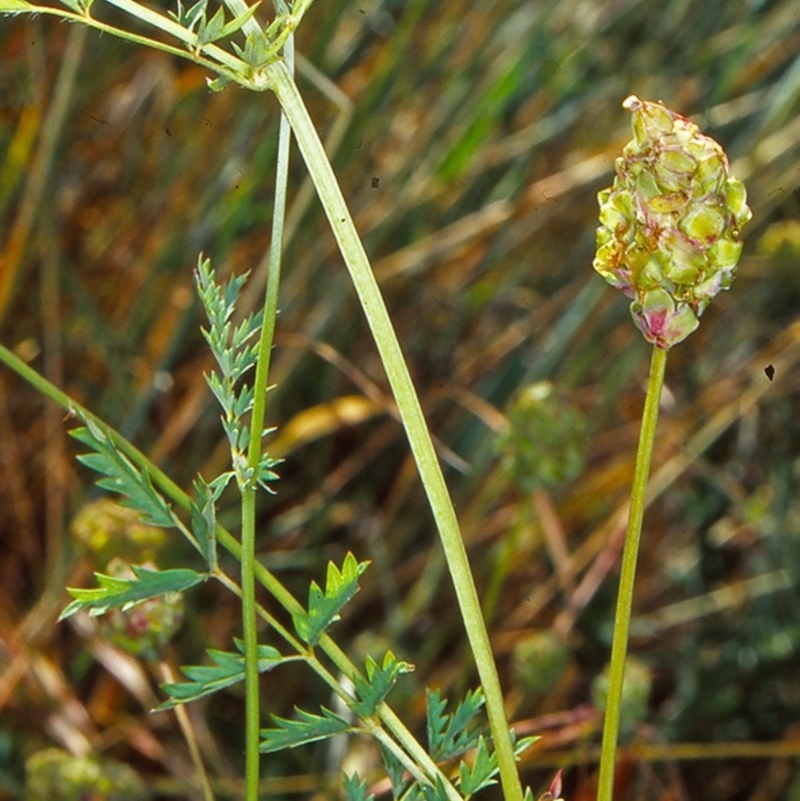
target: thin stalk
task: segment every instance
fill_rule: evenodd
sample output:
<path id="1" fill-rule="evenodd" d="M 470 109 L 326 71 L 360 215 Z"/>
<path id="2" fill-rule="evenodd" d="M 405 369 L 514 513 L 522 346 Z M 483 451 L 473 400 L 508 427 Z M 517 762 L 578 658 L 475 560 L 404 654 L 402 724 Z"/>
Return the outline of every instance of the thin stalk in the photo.
<path id="1" fill-rule="evenodd" d="M 255 486 L 248 483 L 240 486 L 241 500 L 241 597 L 243 642 L 245 662 L 245 795 L 246 801 L 257 801 L 260 775 L 260 753 L 259 749 L 260 727 L 260 695 L 257 653 L 258 641 L 255 596 L 254 566 L 255 560 Z"/>
<path id="2" fill-rule="evenodd" d="M 292 127 L 301 152 L 329 221 L 362 306 L 387 375 L 438 530 L 486 700 L 487 713 L 497 754 L 501 781 L 506 801 L 522 801 L 523 795 L 503 703 L 503 696 L 477 592 L 455 512 L 420 404 L 396 335 L 369 262 L 319 137 L 291 76 L 280 61 L 266 67 L 267 77 Z"/>
<path id="3" fill-rule="evenodd" d="M 624 679 L 635 576 L 646 496 L 667 356 L 667 350 L 654 347 L 642 420 L 632 487 L 629 516 L 622 561 L 620 581 L 615 617 L 609 673 L 609 684 L 603 733 L 599 774 L 598 801 L 613 801 L 615 767 Z"/>
<path id="4" fill-rule="evenodd" d="M 195 733 L 186 708 L 179 704 L 174 709 L 177 721 L 186 741 L 192 762 L 199 781 L 204 801 L 214 801 L 214 794 L 202 757 Z M 158 667 L 163 681 L 167 683 L 173 683 L 178 680 L 168 662 L 163 659 L 158 662 Z"/>
<path id="5" fill-rule="evenodd" d="M 248 85 L 241 72 L 247 67 L 244 63 L 215 45 L 207 45 L 202 48 L 202 52 L 216 57 L 221 53 L 226 61 L 223 65 L 203 55 L 110 25 L 90 16 L 55 7 L 31 5 L 26 9 L 26 13 L 48 15 L 57 17 L 67 21 L 80 23 L 99 31 L 133 43 L 164 52 L 174 56 L 188 60 L 232 81 Z M 174 23 L 170 23 L 182 31 L 186 30 Z M 173 28 L 170 28 L 169 33 L 173 33 Z M 180 40 L 186 40 L 181 35 Z"/>
<path id="6" fill-rule="evenodd" d="M 261 459 L 270 361 L 276 323 L 282 252 L 282 235 L 284 227 L 291 129 L 282 114 L 279 129 L 278 153 L 268 276 L 265 289 L 264 311 L 258 349 L 248 452 L 248 467 L 252 476 L 257 476 Z M 246 726 L 246 801 L 257 801 L 260 773 L 260 695 L 258 663 L 258 641 L 255 594 L 255 527 L 257 482 L 253 478 L 241 491 L 242 524 L 241 551 L 242 618 L 245 667 Z M 287 42 L 288 60 L 293 61 L 291 37 Z"/>

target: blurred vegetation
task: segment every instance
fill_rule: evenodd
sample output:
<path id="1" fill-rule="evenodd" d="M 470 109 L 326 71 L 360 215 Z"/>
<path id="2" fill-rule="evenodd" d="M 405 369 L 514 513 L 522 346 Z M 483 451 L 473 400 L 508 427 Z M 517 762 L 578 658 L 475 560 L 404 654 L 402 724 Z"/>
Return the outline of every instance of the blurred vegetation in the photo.
<path id="1" fill-rule="evenodd" d="M 544 735 L 524 760 L 524 779 L 541 793 L 557 766 L 565 766 L 565 798 L 592 799 L 599 726 L 590 688 L 607 660 L 616 573 L 649 353 L 628 317 L 627 302 L 592 272 L 597 191 L 609 183 L 614 159 L 629 136 L 629 116 L 619 104 L 631 92 L 693 116 L 724 145 L 749 190 L 753 214 L 736 283 L 705 313 L 700 330 L 671 353 L 637 587 L 632 654 L 650 673 L 652 688 L 637 716 L 620 776 L 619 799 L 800 799 L 800 611 L 797 560 L 800 555 L 800 424 L 798 420 L 800 341 L 800 14 L 795 0 L 447 0 L 318 0 L 301 29 L 299 82 L 329 148 L 399 331 L 443 458 L 487 607 L 513 718 L 520 732 Z M 202 371 L 211 367 L 190 276 L 201 249 L 220 272 L 254 270 L 249 305 L 261 302 L 278 110 L 273 97 L 207 92 L 204 72 L 182 61 L 51 21 L 4 18 L 0 26 L 0 339 L 22 357 L 125 434 L 184 485 L 225 468 L 226 446 Z M 392 696 L 418 727 L 425 684 L 455 697 L 476 682 L 431 520 L 373 346 L 325 221 L 295 157 L 290 222 L 271 398 L 272 451 L 284 457 L 277 496 L 261 499 L 259 556 L 300 594 L 348 549 L 374 562 L 338 634 L 357 652 L 387 645 L 418 668 Z M 72 522 L 98 495 L 65 434 L 71 423 L 5 370 L 0 380 L 0 798 L 21 798 L 26 758 L 49 746 L 125 762 L 146 779 L 155 797 L 191 797 L 189 752 L 173 716 L 147 712 L 158 703 L 159 664 L 131 658 L 84 621 L 55 624 L 67 584 L 80 586 L 94 565 L 71 535 Z M 579 468 L 554 484 L 514 475 L 507 464 L 528 464 L 529 444 L 515 443 L 506 415 L 532 384 L 548 381 L 586 430 Z M 297 750 L 264 763 L 272 797 L 336 797 L 341 762 L 368 773 L 376 761 L 370 745 L 355 742 Z M 202 753 L 224 796 L 236 798 L 241 765 L 242 700 L 232 692 L 190 712 Z M 205 586 L 189 597 L 183 627 L 161 664 L 195 663 L 207 646 L 227 648 L 238 631 L 234 599 Z M 298 671 L 264 677 L 264 706 L 278 714 L 314 700 L 331 703 L 311 676 Z M 159 552 L 161 566 L 177 565 L 189 552 L 176 543 Z M 235 522 L 234 498 L 222 522 Z M 535 641 L 549 643 L 537 662 Z"/>

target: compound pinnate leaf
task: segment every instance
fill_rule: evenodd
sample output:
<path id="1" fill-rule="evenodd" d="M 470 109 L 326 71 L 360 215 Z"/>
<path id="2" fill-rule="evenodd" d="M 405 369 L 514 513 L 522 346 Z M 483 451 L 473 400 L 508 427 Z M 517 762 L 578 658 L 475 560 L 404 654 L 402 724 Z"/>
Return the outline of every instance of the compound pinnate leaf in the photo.
<path id="1" fill-rule="evenodd" d="M 167 528 L 175 527 L 176 521 L 171 509 L 165 500 L 154 488 L 148 476 L 132 464 L 117 448 L 111 440 L 93 420 L 85 419 L 85 426 L 71 431 L 70 436 L 92 449 L 92 453 L 78 455 L 78 461 L 103 476 L 96 482 L 101 488 L 123 495 L 122 505 L 137 511 L 142 515 L 142 521 L 150 525 Z"/>
<path id="2" fill-rule="evenodd" d="M 262 738 L 259 750 L 263 753 L 270 753 L 325 739 L 350 730 L 351 726 L 348 722 L 325 707 L 321 707 L 322 715 L 318 715 L 295 708 L 298 717 L 294 719 L 287 719 L 272 715 L 272 719 L 276 723 L 276 728 L 262 729 L 260 733 Z"/>
<path id="3" fill-rule="evenodd" d="M 217 492 L 216 482 L 235 477 L 240 489 L 260 487 L 270 492 L 269 482 L 275 481 L 279 476 L 271 469 L 280 463 L 263 452 L 257 467 L 250 467 L 248 453 L 251 435 L 247 420 L 254 407 L 254 388 L 244 380 L 257 364 L 260 345 L 258 336 L 262 327 L 263 313 L 249 314 L 236 326 L 233 321 L 236 305 L 247 275 L 235 276 L 223 284 L 217 284 L 209 260 L 200 256 L 195 276 L 196 287 L 210 326 L 201 330 L 216 360 L 219 369 L 205 375 L 208 385 L 223 411 L 221 422 L 230 446 L 233 471 L 225 474 L 209 484 Z M 221 8 L 207 24 L 204 15 L 197 36 L 217 38 L 226 31 Z M 270 433 L 270 429 L 262 432 L 262 437 Z"/>
<path id="4" fill-rule="evenodd" d="M 363 717 L 367 717 L 374 714 L 379 704 L 383 702 L 395 684 L 399 675 L 413 671 L 415 667 L 409 663 L 398 661 L 392 652 L 388 651 L 384 657 L 382 665 L 376 662 L 371 656 L 367 656 L 365 664 L 366 679 L 359 677 L 355 679 L 355 685 L 359 696 L 362 700 L 354 704 L 352 708 L 355 713 Z"/>
<path id="5" fill-rule="evenodd" d="M 442 699 L 438 690 L 427 690 L 427 724 L 429 748 L 432 756 L 438 760 L 450 759 L 463 753 L 471 748 L 476 747 L 480 734 L 476 721 L 476 716 L 484 704 L 483 691 L 479 688 L 468 693 L 452 714 L 446 714 L 447 701 Z"/>
<path id="6" fill-rule="evenodd" d="M 465 800 L 481 790 L 495 784 L 499 770 L 496 752 L 490 752 L 486 739 L 480 735 L 475 754 L 470 765 L 463 761 L 459 765 L 460 773 L 459 789 Z M 511 734 L 514 748 L 514 755 L 518 758 L 529 746 L 540 738 L 536 737 L 529 737 L 516 741 L 513 730 Z"/>
<path id="7" fill-rule="evenodd" d="M 191 681 L 185 682 L 165 683 L 161 685 L 161 689 L 170 696 L 169 700 L 157 707 L 155 711 L 169 709 L 180 703 L 187 703 L 212 694 L 230 686 L 244 681 L 245 673 L 243 647 L 239 639 L 235 642 L 241 653 L 227 652 L 210 648 L 207 652 L 214 665 L 202 666 L 183 666 L 180 671 Z M 286 660 L 276 649 L 265 645 L 258 645 L 258 669 L 260 673 L 267 672 Z"/>
<path id="8" fill-rule="evenodd" d="M 368 566 L 369 562 L 357 562 L 352 553 L 348 553 L 345 558 L 341 570 L 331 561 L 328 565 L 325 592 L 312 580 L 309 591 L 308 611 L 295 614 L 293 618 L 295 629 L 299 637 L 309 645 L 316 645 L 320 637 L 331 623 L 339 618 L 339 613 L 345 604 L 351 600 L 358 591 L 358 579 Z"/>
<path id="9" fill-rule="evenodd" d="M 92 589 L 66 588 L 74 600 L 61 613 L 58 620 L 62 620 L 82 610 L 88 611 L 90 615 L 97 616 L 112 608 L 120 608 L 127 610 L 139 602 L 165 594 L 184 591 L 206 580 L 208 575 L 188 569 L 172 569 L 161 571 L 135 565 L 130 567 L 135 577 L 131 579 L 121 578 L 95 573 L 99 587 Z"/>
<path id="10" fill-rule="evenodd" d="M 219 8 L 210 20 L 202 20 L 198 28 L 197 37 L 199 46 L 213 42 L 221 38 L 223 29 L 225 25 L 225 14 L 223 8 Z"/>
<path id="11" fill-rule="evenodd" d="M 480 790 L 495 784 L 498 771 L 497 759 L 495 754 L 489 752 L 485 737 L 479 737 L 474 759 L 470 765 L 463 761 L 460 764 L 460 779 L 459 790 L 464 797 L 468 798 Z"/>

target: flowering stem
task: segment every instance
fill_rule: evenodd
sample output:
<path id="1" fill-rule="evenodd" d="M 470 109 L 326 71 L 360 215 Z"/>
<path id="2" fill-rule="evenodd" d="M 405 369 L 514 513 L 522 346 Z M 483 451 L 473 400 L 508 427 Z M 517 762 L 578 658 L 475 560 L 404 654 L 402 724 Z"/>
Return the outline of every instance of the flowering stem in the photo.
<path id="1" fill-rule="evenodd" d="M 667 355 L 667 349 L 654 347 L 642 420 L 634 473 L 627 530 L 623 554 L 619 589 L 614 624 L 611 658 L 609 672 L 609 684 L 604 724 L 597 801 L 612 801 L 613 796 L 615 767 L 623 688 L 635 575 L 647 488 Z"/>

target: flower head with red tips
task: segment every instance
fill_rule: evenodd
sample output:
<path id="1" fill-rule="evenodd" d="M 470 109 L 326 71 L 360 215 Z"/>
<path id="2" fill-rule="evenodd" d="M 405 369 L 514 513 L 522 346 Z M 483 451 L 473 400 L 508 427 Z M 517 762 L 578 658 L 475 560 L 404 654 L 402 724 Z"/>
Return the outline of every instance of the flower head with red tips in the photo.
<path id="1" fill-rule="evenodd" d="M 686 338 L 699 324 L 699 318 L 712 298 L 721 290 L 729 287 L 742 250 L 739 231 L 752 217 L 743 183 L 729 174 L 729 164 L 721 145 L 701 132 L 695 124 L 659 103 L 647 102 L 630 95 L 622 106 L 633 113 L 633 137 L 615 163 L 616 175 L 612 186 L 598 193 L 600 212 L 594 268 L 607 282 L 632 298 L 631 311 L 635 323 L 648 341 L 666 350 Z"/>

